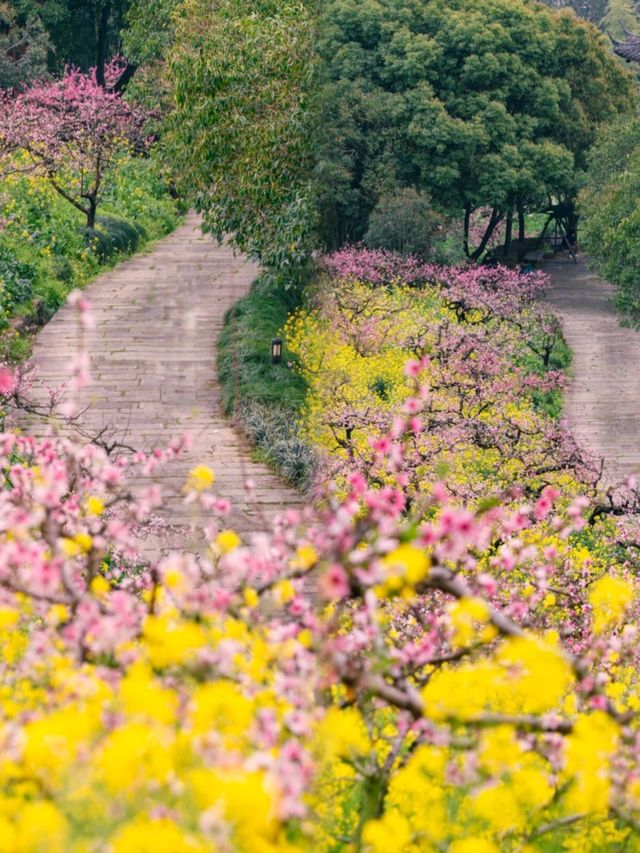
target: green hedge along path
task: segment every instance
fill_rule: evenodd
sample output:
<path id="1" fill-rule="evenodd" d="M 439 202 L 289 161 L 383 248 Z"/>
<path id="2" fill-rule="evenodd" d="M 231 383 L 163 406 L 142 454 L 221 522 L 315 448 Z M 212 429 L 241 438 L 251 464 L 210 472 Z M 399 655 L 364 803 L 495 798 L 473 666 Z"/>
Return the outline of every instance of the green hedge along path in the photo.
<path id="1" fill-rule="evenodd" d="M 153 476 L 168 498 L 161 517 L 177 531 L 168 541 L 171 548 L 185 543 L 190 527 L 200 519 L 192 506 L 185 506 L 180 492 L 190 468 L 199 463 L 210 465 L 216 473 L 215 492 L 233 502 L 232 514 L 224 523 L 242 535 L 266 528 L 272 518 L 284 509 L 301 505 L 301 497 L 263 465 L 252 460 L 250 448 L 222 412 L 216 377 L 216 342 L 226 310 L 248 291 L 258 268 L 201 233 L 199 217 L 192 213 L 173 233 L 99 277 L 84 291 L 91 303 L 97 326 L 86 332 L 93 381 L 79 399 L 86 408 L 77 423 L 84 433 L 95 435 L 106 427 L 113 438 L 134 448 L 146 451 L 164 446 L 187 431 L 193 438 L 192 450 Z M 69 378 L 69 362 L 77 346 L 78 329 L 74 310 L 66 304 L 37 336 L 31 361 L 38 367 L 39 386 L 55 387 Z M 244 484 L 248 478 L 255 483 L 254 498 L 249 501 Z M 265 355 L 269 358 L 270 340 L 265 340 Z"/>
<path id="2" fill-rule="evenodd" d="M 574 434 L 583 447 L 604 460 L 604 482 L 615 485 L 626 477 L 640 473 L 640 332 L 620 326 L 620 316 L 611 301 L 615 288 L 588 270 L 588 258 L 579 254 L 577 266 L 569 257 L 560 256 L 546 263 L 543 270 L 551 276 L 551 288 L 546 301 L 562 321 L 564 336 L 573 353 L 569 388 L 565 391 L 564 412 Z"/>

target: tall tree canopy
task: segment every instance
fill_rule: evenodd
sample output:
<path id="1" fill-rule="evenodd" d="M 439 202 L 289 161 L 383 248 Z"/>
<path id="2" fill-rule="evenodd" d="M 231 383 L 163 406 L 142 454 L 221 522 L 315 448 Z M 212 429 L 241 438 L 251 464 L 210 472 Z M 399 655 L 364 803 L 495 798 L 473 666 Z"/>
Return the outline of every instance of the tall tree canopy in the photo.
<path id="1" fill-rule="evenodd" d="M 175 40 L 175 11 L 180 4 L 180 0 L 132 0 L 126 19 L 126 27 L 121 31 L 123 53 L 129 61 L 129 67 L 135 67 L 136 71 L 132 86 L 128 90 L 133 99 L 145 104 L 154 111 L 164 114 L 171 108 L 170 86 L 167 73 L 166 62 Z"/>
<path id="2" fill-rule="evenodd" d="M 606 13 L 608 4 L 608 0 L 542 0 L 549 6 L 556 9 L 569 8 L 577 13 L 581 17 L 595 24 L 599 24 Z"/>
<path id="3" fill-rule="evenodd" d="M 639 23 L 636 4 L 633 0 L 608 0 L 606 13 L 603 18 L 601 24 L 602 28 L 610 35 L 615 38 L 623 38 L 627 31 L 635 32 Z"/>
<path id="4" fill-rule="evenodd" d="M 178 10 L 175 47 L 170 59 L 176 105 L 167 129 L 166 145 L 173 159 L 178 182 L 195 199 L 204 216 L 206 227 L 219 239 L 230 234 L 237 247 L 273 269 L 293 266 L 307 258 L 313 243 L 311 190 L 314 110 L 310 103 L 314 70 L 315 18 L 303 0 L 187 0 Z"/>
<path id="5" fill-rule="evenodd" d="M 542 4 L 516 0 L 328 0 L 319 8 L 313 0 L 187 0 L 169 17 L 172 0 L 155 0 L 161 26 L 150 49 L 163 53 L 166 27 L 175 27 L 175 44 L 169 55 L 175 107 L 166 142 L 181 185 L 196 201 L 216 237 L 232 234 L 237 246 L 270 267 L 293 266 L 308 256 L 315 243 L 336 246 L 361 239 L 367 232 L 369 216 L 377 204 L 409 187 L 431 199 L 439 212 L 469 219 L 476 209 L 491 209 L 486 238 L 503 218 L 509 232 L 514 216 L 553 199 L 573 197 L 580 186 L 587 152 L 600 125 L 632 107 L 632 81 L 598 31 L 568 11 L 554 12 Z M 319 213 L 320 237 L 314 232 L 314 210 Z M 473 253 L 479 257 L 486 242 L 482 240 Z M 148 15 L 141 31 L 150 31 Z"/>
<path id="6" fill-rule="evenodd" d="M 607 129 L 592 152 L 587 184 L 581 196 L 581 209 L 583 216 L 583 239 L 596 268 L 618 288 L 617 304 L 636 324 L 640 323 L 640 119 L 634 116 Z"/>
<path id="7" fill-rule="evenodd" d="M 328 77 L 324 99 L 326 136 L 320 164 L 325 192 L 325 241 L 334 245 L 362 238 L 370 213 L 379 198 L 399 184 L 428 192 L 441 210 L 454 214 L 489 206 L 494 211 L 490 226 L 515 210 L 555 197 L 574 196 L 598 126 L 631 106 L 631 83 L 596 29 L 567 12 L 553 12 L 539 4 L 508 0 L 335 0 L 324 5 L 319 52 Z"/>
<path id="8" fill-rule="evenodd" d="M 174 12 L 180 4 L 180 0 L 132 0 L 126 16 L 126 26 L 122 33 L 122 37 L 126 55 L 138 62 L 151 63 L 165 58 L 171 48 L 175 37 Z"/>

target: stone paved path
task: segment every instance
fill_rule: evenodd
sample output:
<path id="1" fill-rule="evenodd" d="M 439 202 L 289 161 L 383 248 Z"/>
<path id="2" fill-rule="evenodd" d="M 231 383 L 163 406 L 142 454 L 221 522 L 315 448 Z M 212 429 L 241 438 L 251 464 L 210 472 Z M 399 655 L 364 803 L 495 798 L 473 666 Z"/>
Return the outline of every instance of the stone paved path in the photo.
<path id="1" fill-rule="evenodd" d="M 179 493 L 188 470 L 196 463 L 208 464 L 217 472 L 216 491 L 234 502 L 234 510 L 229 523 L 241 534 L 266 528 L 268 520 L 284 508 L 300 504 L 300 495 L 286 486 L 264 466 L 252 461 L 248 446 L 222 414 L 215 370 L 216 342 L 225 311 L 250 287 L 257 268 L 200 233 L 198 217 L 191 213 L 181 227 L 146 252 L 138 254 L 97 279 L 86 289 L 96 320 L 96 328 L 87 333 L 94 382 L 87 391 L 88 409 L 82 416 L 81 428 L 94 434 L 107 425 L 119 440 L 144 451 L 164 445 L 187 430 L 194 437 L 193 448 L 181 461 L 172 463 L 158 480 L 169 497 L 165 520 L 181 528 L 176 541 L 184 541 L 185 529 L 194 520 L 192 507 L 185 507 Z M 55 386 L 65 379 L 77 334 L 74 311 L 65 305 L 39 334 L 34 345 L 33 359 L 45 384 Z M 244 487 L 247 478 L 254 480 L 256 500 L 249 503 Z"/>
<path id="2" fill-rule="evenodd" d="M 559 256 L 545 265 L 545 271 L 552 277 L 552 289 L 547 301 L 562 321 L 566 340 L 573 352 L 570 387 L 565 396 L 565 410 L 574 433 L 583 446 L 605 460 L 605 480 L 616 483 L 630 474 L 640 473 L 640 332 L 619 326 L 619 316 L 611 303 L 613 287 L 588 270 L 586 257 L 581 255 L 577 266 L 568 258 Z"/>

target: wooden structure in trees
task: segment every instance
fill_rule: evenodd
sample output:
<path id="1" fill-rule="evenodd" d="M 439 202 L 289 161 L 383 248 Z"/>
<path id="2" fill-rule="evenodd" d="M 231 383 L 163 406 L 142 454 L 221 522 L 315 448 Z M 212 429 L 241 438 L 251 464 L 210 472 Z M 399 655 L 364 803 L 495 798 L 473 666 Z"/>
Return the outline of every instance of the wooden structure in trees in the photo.
<path id="1" fill-rule="evenodd" d="M 577 265 L 576 248 L 577 239 L 573 206 L 565 202 L 549 206 L 543 212 L 549 215 L 540 236 L 537 245 L 541 246 L 548 233 L 553 251 L 567 250 L 573 260 Z"/>
<path id="2" fill-rule="evenodd" d="M 614 52 L 619 56 L 630 62 L 636 62 L 640 63 L 640 36 L 629 31 L 625 30 L 626 36 L 625 41 L 621 42 L 610 36 L 613 46 Z"/>

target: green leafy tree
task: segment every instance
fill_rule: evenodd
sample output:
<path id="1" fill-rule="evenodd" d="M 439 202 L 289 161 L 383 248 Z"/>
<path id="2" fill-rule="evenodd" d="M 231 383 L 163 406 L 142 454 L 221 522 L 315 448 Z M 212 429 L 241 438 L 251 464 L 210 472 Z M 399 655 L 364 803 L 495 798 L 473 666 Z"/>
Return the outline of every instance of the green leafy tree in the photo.
<path id="1" fill-rule="evenodd" d="M 475 209 L 489 207 L 492 211 L 484 237 L 468 252 L 479 258 L 495 228 L 504 218 L 509 242 L 515 215 L 554 198 L 571 198 L 578 189 L 586 155 L 599 125 L 631 106 L 631 79 L 618 64 L 599 32 L 568 12 L 552 12 L 541 4 L 504 0 L 333 0 L 324 5 L 319 50 L 327 76 L 323 96 L 325 132 L 318 167 L 322 187 L 323 237 L 330 246 L 361 239 L 378 199 L 395 187 L 409 186 L 428 193 L 442 212 L 458 216 L 464 211 L 467 226 Z"/>
<path id="2" fill-rule="evenodd" d="M 129 59 L 130 67 L 135 66 L 135 75 L 127 89 L 128 98 L 144 104 L 146 108 L 162 116 L 170 110 L 172 101 L 167 71 L 167 58 L 175 39 L 175 11 L 180 4 L 180 0 L 133 0 L 126 16 L 126 27 L 121 31 L 123 53 Z"/>
<path id="3" fill-rule="evenodd" d="M 430 199 L 412 188 L 407 187 L 388 195 L 382 196 L 369 218 L 368 229 L 364 238 L 366 245 L 372 248 L 384 248 L 403 254 L 410 254 L 427 259 L 433 258 L 438 237 L 444 230 L 443 218 L 434 212 Z"/>
<path id="4" fill-rule="evenodd" d="M 30 17 L 22 21 L 18 19 L 14 7 L 0 1 L 0 88 L 18 88 L 23 84 L 43 75 L 46 71 L 49 42 L 46 32 L 38 18 Z"/>
<path id="5" fill-rule="evenodd" d="M 607 129 L 591 154 L 587 185 L 581 194 L 580 205 L 582 216 L 582 242 L 589 252 L 595 268 L 617 287 L 616 303 L 634 324 L 640 325 L 640 118 L 634 116 Z"/>
<path id="6" fill-rule="evenodd" d="M 177 10 L 175 46 L 169 57 L 175 105 L 164 140 L 180 187 L 193 198 L 204 215 L 206 228 L 218 239 L 229 237 L 235 246 L 272 270 L 290 272 L 303 266 L 315 244 L 314 207 L 312 180 L 314 110 L 309 100 L 314 72 L 313 52 L 315 18 L 309 6 L 300 0 L 188 0 Z"/>
<path id="7" fill-rule="evenodd" d="M 173 43 L 175 36 L 175 27 L 174 23 L 175 11 L 180 4 L 180 0 L 133 0 L 126 16 L 126 28 L 122 31 L 123 45 L 127 55 L 138 63 L 152 63 L 165 59 Z"/>
<path id="8" fill-rule="evenodd" d="M 606 13 L 602 20 L 602 27 L 607 33 L 615 38 L 624 38 L 625 34 L 629 31 L 633 32 L 637 30 L 639 24 L 636 4 L 633 0 L 608 0 Z"/>

